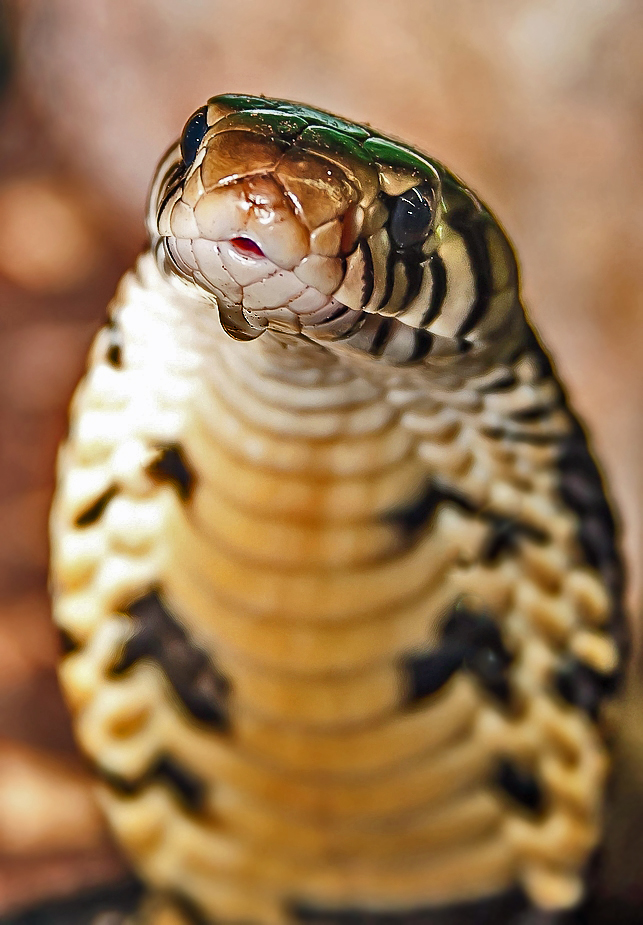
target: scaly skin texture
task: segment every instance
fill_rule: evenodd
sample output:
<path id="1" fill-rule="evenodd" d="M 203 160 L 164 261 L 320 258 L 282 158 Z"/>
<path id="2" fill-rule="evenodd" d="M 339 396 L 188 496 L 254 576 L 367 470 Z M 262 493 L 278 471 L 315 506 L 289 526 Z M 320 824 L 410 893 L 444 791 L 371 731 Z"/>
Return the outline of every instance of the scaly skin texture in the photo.
<path id="1" fill-rule="evenodd" d="M 61 449 L 52 529 L 54 614 L 70 645 L 60 670 L 81 745 L 101 775 L 103 804 L 114 831 L 145 880 L 177 908 L 148 914 L 148 919 L 285 925 L 299 921 L 396 920 L 450 925 L 554 915 L 581 902 L 585 867 L 600 837 L 607 758 L 599 724 L 600 701 L 613 690 L 623 651 L 620 568 L 601 480 L 549 361 L 523 315 L 514 256 L 500 226 L 469 190 L 433 160 L 375 132 L 306 107 L 260 98 L 222 96 L 195 113 L 159 168 L 150 201 L 151 250 L 123 280 L 73 402 L 69 438 Z"/>

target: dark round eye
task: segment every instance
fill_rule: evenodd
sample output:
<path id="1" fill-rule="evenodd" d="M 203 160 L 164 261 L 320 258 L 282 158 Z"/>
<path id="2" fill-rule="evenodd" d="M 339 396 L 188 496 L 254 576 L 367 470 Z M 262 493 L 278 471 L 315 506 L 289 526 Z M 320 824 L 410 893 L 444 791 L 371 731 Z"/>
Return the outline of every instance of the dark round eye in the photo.
<path id="1" fill-rule="evenodd" d="M 207 106 L 204 106 L 193 114 L 187 122 L 183 130 L 180 142 L 181 152 L 184 163 L 188 166 L 194 161 L 200 144 L 208 128 L 207 119 Z"/>
<path id="2" fill-rule="evenodd" d="M 405 248 L 421 243 L 425 238 L 429 229 L 432 216 L 431 207 L 420 188 L 415 187 L 397 197 L 393 205 L 389 221 L 390 235 L 396 247 Z"/>

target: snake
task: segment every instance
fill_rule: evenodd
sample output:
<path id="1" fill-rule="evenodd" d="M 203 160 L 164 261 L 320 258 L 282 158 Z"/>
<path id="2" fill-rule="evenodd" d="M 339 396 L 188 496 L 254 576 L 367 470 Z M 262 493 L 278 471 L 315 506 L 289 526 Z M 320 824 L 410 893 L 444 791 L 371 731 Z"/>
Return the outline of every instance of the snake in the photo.
<path id="1" fill-rule="evenodd" d="M 257 925 L 455 925 L 563 921 L 591 892 L 591 870 L 603 834 L 610 751 L 602 706 L 617 690 L 628 651 L 618 526 L 587 436 L 523 307 L 517 259 L 504 229 L 477 196 L 440 162 L 395 138 L 307 105 L 257 96 L 222 94 L 195 111 L 157 169 L 148 202 L 149 247 L 120 283 L 71 404 L 69 432 L 60 448 L 51 524 L 53 611 L 65 646 L 58 672 L 80 746 L 95 772 L 99 799 L 118 842 L 150 893 L 136 921 Z"/>

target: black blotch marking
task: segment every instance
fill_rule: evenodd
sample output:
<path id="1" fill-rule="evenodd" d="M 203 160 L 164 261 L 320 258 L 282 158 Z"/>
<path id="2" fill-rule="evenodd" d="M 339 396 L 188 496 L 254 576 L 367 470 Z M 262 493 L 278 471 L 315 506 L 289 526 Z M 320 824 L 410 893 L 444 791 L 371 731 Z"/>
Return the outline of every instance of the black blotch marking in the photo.
<path id="1" fill-rule="evenodd" d="M 417 328 L 414 333 L 414 344 L 412 352 L 406 364 L 417 363 L 426 357 L 431 351 L 434 341 L 434 337 L 431 333 Z"/>
<path id="2" fill-rule="evenodd" d="M 164 754 L 141 776 L 131 779 L 98 767 L 98 773 L 105 783 L 117 792 L 130 796 L 138 794 L 152 783 L 157 782 L 165 784 L 177 795 L 184 806 L 189 812 L 198 813 L 203 810 L 207 794 L 207 786 L 204 781 L 183 765 L 174 757 Z"/>
<path id="3" fill-rule="evenodd" d="M 207 116 L 207 106 L 203 106 L 192 115 L 186 123 L 181 134 L 180 145 L 183 162 L 187 166 L 191 165 L 195 158 L 202 140 L 208 129 Z"/>
<path id="4" fill-rule="evenodd" d="M 447 291 L 447 275 L 445 266 L 443 261 L 437 252 L 434 252 L 425 266 L 424 272 L 430 272 L 432 276 L 432 284 L 431 295 L 428 308 L 424 314 L 420 323 L 421 327 L 425 327 L 436 318 L 442 307 Z"/>
<path id="5" fill-rule="evenodd" d="M 509 700 L 510 692 L 507 677 L 507 670 L 513 658 L 505 646 L 499 626 L 488 614 L 476 612 L 467 608 L 462 605 L 458 605 L 444 626 L 444 640 L 454 645 L 460 645 L 463 649 L 463 666 L 476 676 L 485 689 L 505 703 Z"/>
<path id="6" fill-rule="evenodd" d="M 75 652 L 80 649 L 80 645 L 69 632 L 59 627 L 58 633 L 60 648 L 64 656 Z"/>
<path id="7" fill-rule="evenodd" d="M 408 702 L 414 703 L 436 692 L 445 685 L 454 674 L 463 667 L 463 647 L 446 645 L 439 650 L 423 655 L 413 655 L 404 660 L 404 667 L 408 681 Z"/>
<path id="8" fill-rule="evenodd" d="M 618 686 L 619 677 L 618 673 L 600 674 L 584 663 L 571 657 L 556 673 L 554 679 L 554 686 L 558 693 L 570 704 L 586 712 L 592 719 L 597 720 L 601 702 L 606 698 L 614 694 Z"/>
<path id="9" fill-rule="evenodd" d="M 498 786 L 523 807 L 533 813 L 538 813 L 542 811 L 544 804 L 544 794 L 534 775 L 528 770 L 519 766 L 510 760 L 503 760 L 499 765 L 495 779 Z"/>
<path id="10" fill-rule="evenodd" d="M 448 502 L 452 503 L 469 513 L 476 512 L 476 507 L 467 497 L 456 490 L 446 487 L 440 486 L 433 481 L 429 481 L 424 490 L 418 496 L 407 503 L 385 513 L 382 517 L 383 521 L 401 530 L 410 543 L 416 538 L 417 534 L 430 524 L 439 505 Z"/>
<path id="11" fill-rule="evenodd" d="M 543 531 L 517 519 L 491 513 L 484 513 L 482 517 L 490 523 L 491 529 L 481 552 L 481 561 L 485 563 L 492 563 L 497 561 L 502 555 L 519 551 L 521 539 L 528 539 L 540 545 L 548 541 L 548 535 Z"/>
<path id="12" fill-rule="evenodd" d="M 535 911 L 521 890 L 516 889 L 488 898 L 471 902 L 407 909 L 398 912 L 394 911 L 379 912 L 371 909 L 322 907 L 299 901 L 291 902 L 287 910 L 294 918 L 305 925 L 475 925 L 515 925 L 526 924 L 525 914 Z"/>
<path id="13" fill-rule="evenodd" d="M 114 674 L 121 674 L 141 659 L 150 659 L 156 662 L 165 674 L 181 702 L 194 718 L 221 731 L 229 730 L 228 702 L 229 682 L 214 666 L 206 653 L 189 638 L 186 632 L 164 606 L 157 591 L 152 591 L 132 604 L 123 611 L 132 617 L 133 624 L 131 633 L 117 662 L 113 667 Z"/>
<path id="14" fill-rule="evenodd" d="M 158 483 L 169 482 L 175 485 L 181 498 L 185 501 L 189 499 L 194 488 L 195 476 L 193 471 L 186 460 L 181 446 L 176 443 L 158 448 L 158 455 L 147 468 L 147 472 Z"/>
<path id="15" fill-rule="evenodd" d="M 505 704 L 509 703 L 511 694 L 507 673 L 513 658 L 506 648 L 498 625 L 488 614 L 473 611 L 459 603 L 443 625 L 441 646 L 432 652 L 420 655 L 414 655 L 404 660 L 404 669 L 407 674 L 409 689 L 408 702 L 412 703 L 438 691 L 457 670 L 466 670 L 475 676 L 481 685 L 498 700 Z"/>
<path id="16" fill-rule="evenodd" d="M 107 490 L 100 495 L 91 505 L 78 515 L 75 521 L 75 526 L 81 528 L 89 526 L 97 522 L 101 517 L 110 501 L 114 498 L 118 491 L 117 486 L 110 486 Z"/>
<path id="17" fill-rule="evenodd" d="M 118 324 L 113 320 L 107 325 L 108 335 L 108 344 L 106 354 L 106 360 L 108 364 L 115 368 L 122 368 L 122 353 L 123 343 L 122 332 Z"/>
<path id="18" fill-rule="evenodd" d="M 394 322 L 392 318 L 381 318 L 377 328 L 371 345 L 368 351 L 369 354 L 376 357 L 381 355 L 385 348 L 392 331 Z"/>
<path id="19" fill-rule="evenodd" d="M 390 237 L 395 247 L 401 250 L 420 244 L 426 239 L 431 225 L 432 217 L 432 209 L 425 193 L 421 187 L 415 187 L 400 195 L 389 199 L 390 211 L 388 222 L 388 226 Z"/>

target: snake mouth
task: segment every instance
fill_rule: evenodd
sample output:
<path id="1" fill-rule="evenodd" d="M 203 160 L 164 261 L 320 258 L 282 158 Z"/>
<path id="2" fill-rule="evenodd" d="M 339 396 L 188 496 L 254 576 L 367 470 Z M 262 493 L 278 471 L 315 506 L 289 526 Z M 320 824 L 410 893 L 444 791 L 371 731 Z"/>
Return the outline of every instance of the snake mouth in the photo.
<path id="1" fill-rule="evenodd" d="M 309 229 L 299 205 L 274 175 L 266 173 L 250 173 L 228 182 L 219 181 L 209 190 L 203 182 L 205 158 L 203 164 L 197 165 L 177 182 L 176 170 L 167 172 L 168 180 L 158 189 L 156 233 L 162 240 L 169 268 L 216 302 L 226 330 L 243 329 L 244 339 L 251 333 L 255 337 L 269 326 L 300 331 L 300 316 L 335 308 L 334 295 L 344 281 L 347 266 L 341 250 L 355 230 L 355 212 L 349 201 L 334 205 L 340 216 Z"/>
<path id="2" fill-rule="evenodd" d="M 236 250 L 238 254 L 250 260 L 257 258 L 264 258 L 265 254 L 259 245 L 251 238 L 244 236 L 237 236 L 230 239 L 230 245 Z"/>
<path id="3" fill-rule="evenodd" d="M 269 327 L 284 332 L 301 333 L 302 327 L 312 318 L 321 321 L 335 313 L 339 304 L 330 293 L 325 293 L 300 277 L 310 272 L 305 263 L 303 271 L 296 267 L 294 271 L 286 270 L 272 262 L 253 238 L 245 235 L 235 235 L 226 240 L 214 241 L 204 238 L 185 238 L 168 235 L 161 239 L 166 261 L 174 274 L 196 287 L 198 291 L 216 304 L 222 324 L 227 333 L 237 339 L 247 340 L 258 336 Z"/>

